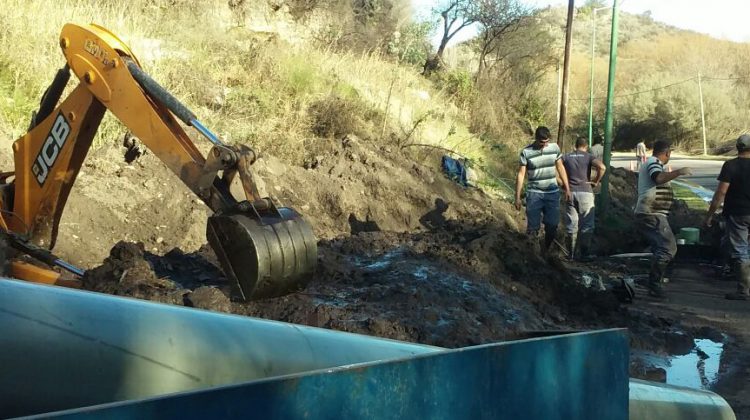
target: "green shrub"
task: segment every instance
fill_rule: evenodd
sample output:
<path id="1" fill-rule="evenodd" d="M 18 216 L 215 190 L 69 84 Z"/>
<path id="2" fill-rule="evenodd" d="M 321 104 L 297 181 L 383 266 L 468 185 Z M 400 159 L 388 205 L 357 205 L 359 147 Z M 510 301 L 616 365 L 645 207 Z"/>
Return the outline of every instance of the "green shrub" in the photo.
<path id="1" fill-rule="evenodd" d="M 322 82 L 317 69 L 304 55 L 296 55 L 294 56 L 286 56 L 279 68 L 287 80 L 285 81 L 292 95 L 300 95 L 312 93 L 316 91 L 318 87 Z"/>
<path id="2" fill-rule="evenodd" d="M 525 125 L 530 129 L 534 129 L 540 125 L 544 125 L 545 117 L 545 104 L 536 97 L 528 97 L 523 99 L 519 105 L 519 114 Z"/>
<path id="3" fill-rule="evenodd" d="M 465 108 L 475 99 L 476 91 L 472 75 L 468 70 L 462 69 L 456 69 L 451 71 L 435 73 L 438 86 L 449 95 L 458 106 Z"/>
<path id="4" fill-rule="evenodd" d="M 335 95 L 331 95 L 323 99 L 313 102 L 309 107 L 308 112 L 311 118 L 311 129 L 314 134 L 320 137 L 340 137 L 350 133 L 360 134 L 364 124 L 362 117 L 366 111 L 365 106 L 359 101 L 347 99 Z"/>
<path id="5" fill-rule="evenodd" d="M 414 65 L 422 65 L 428 57 L 432 49 L 429 38 L 434 26 L 432 22 L 414 22 L 403 26 L 400 30 L 394 33 L 387 46 L 387 53 L 396 57 L 399 62 Z"/>

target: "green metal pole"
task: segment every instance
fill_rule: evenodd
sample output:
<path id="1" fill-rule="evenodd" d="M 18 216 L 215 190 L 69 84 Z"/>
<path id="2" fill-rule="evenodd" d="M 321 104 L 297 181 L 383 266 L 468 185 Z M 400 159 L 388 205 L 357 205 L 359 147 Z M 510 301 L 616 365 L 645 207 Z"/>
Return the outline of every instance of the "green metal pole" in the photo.
<path id="1" fill-rule="evenodd" d="M 590 97 L 589 110 L 588 133 L 588 139 L 589 149 L 592 145 L 593 131 L 593 93 L 594 89 L 593 85 L 594 81 L 594 56 L 595 52 L 596 30 L 596 13 L 597 9 L 594 7 L 592 18 L 592 42 L 591 55 L 590 78 Z"/>
<path id="2" fill-rule="evenodd" d="M 618 1 L 614 0 L 613 8 L 610 50 L 610 55 L 608 85 L 607 99 L 605 119 L 604 163 L 607 169 L 610 169 L 612 143 L 613 139 L 613 124 L 614 90 L 617 49 L 618 7 Z M 606 171 L 602 184 L 601 195 L 601 208 L 602 214 L 606 214 L 609 204 L 609 180 L 610 170 Z"/>

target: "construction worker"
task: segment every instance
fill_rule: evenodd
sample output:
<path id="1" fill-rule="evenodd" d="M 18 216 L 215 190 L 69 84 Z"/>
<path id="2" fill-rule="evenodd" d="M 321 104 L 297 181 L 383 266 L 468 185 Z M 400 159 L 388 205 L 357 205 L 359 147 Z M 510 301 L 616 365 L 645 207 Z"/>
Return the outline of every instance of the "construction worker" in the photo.
<path id="1" fill-rule="evenodd" d="M 543 250 L 547 250 L 555 239 L 560 216 L 559 206 L 560 194 L 557 178 L 559 176 L 567 201 L 572 200 L 566 172 L 562 162 L 562 157 L 559 145 L 550 142 L 551 134 L 547 127 L 540 126 L 536 129 L 534 142 L 520 151 L 519 168 L 517 178 L 515 196 L 515 209 L 521 210 L 521 194 L 526 176 L 528 175 L 526 194 L 527 235 L 534 237 L 538 235 L 542 221 L 544 224 L 545 230 Z"/>
<path id="2" fill-rule="evenodd" d="M 572 200 L 568 201 L 566 206 L 565 223 L 567 232 L 566 243 L 569 259 L 576 259 L 579 255 L 576 248 L 578 243 L 580 248 L 580 257 L 589 257 L 591 252 L 591 243 L 594 230 L 595 219 L 594 188 L 598 186 L 606 170 L 605 164 L 588 152 L 587 138 L 577 137 L 575 145 L 575 150 L 563 156 L 563 161 L 572 194 Z M 593 168 L 596 174 L 595 178 L 590 182 L 590 174 Z"/>
<path id="3" fill-rule="evenodd" d="M 590 152 L 594 157 L 596 159 L 603 161 L 604 152 L 604 148 L 601 140 L 597 138 L 592 146 Z"/>
<path id="4" fill-rule="evenodd" d="M 725 295 L 728 300 L 748 300 L 750 296 L 750 257 L 748 253 L 748 235 L 750 228 L 750 135 L 744 133 L 736 140 L 736 146 L 738 157 L 724 163 L 718 177 L 719 183 L 715 192 L 704 223 L 709 228 L 712 224 L 712 217 L 723 203 L 724 207 L 722 212 L 726 222 L 727 235 L 729 240 L 731 264 L 737 280 L 737 292 Z"/>
<path id="5" fill-rule="evenodd" d="M 635 210 L 636 223 L 639 230 L 647 239 L 651 246 L 652 254 L 651 266 L 648 283 L 649 295 L 658 298 L 665 298 L 662 286 L 663 279 L 668 265 L 673 259 L 677 250 L 676 241 L 667 218 L 673 199 L 673 194 L 670 182 L 680 176 L 687 176 L 691 174 L 690 168 L 681 168 L 673 172 L 666 172 L 664 166 L 669 162 L 671 154 L 671 146 L 667 141 L 659 140 L 654 143 L 653 153 L 640 168 L 638 179 L 638 197 Z"/>
<path id="6" fill-rule="evenodd" d="M 636 144 L 636 171 L 639 171 L 641 167 L 645 162 L 647 158 L 647 149 L 644 141 L 642 140 Z"/>

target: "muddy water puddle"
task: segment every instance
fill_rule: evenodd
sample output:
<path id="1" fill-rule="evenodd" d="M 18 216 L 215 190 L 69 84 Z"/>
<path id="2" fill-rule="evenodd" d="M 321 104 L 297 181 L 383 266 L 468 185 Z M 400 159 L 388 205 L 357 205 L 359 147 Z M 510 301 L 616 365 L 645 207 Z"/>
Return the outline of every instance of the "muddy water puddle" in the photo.
<path id="1" fill-rule="evenodd" d="M 473 276 L 432 257 L 410 251 L 401 247 L 396 247 L 381 254 L 364 256 L 343 254 L 337 261 L 337 269 L 341 276 L 336 288 L 330 288 L 323 282 L 316 292 L 314 303 L 318 308 L 336 308 L 338 316 L 360 318 L 365 314 L 365 318 L 394 323 L 419 332 L 430 344 L 464 341 L 466 345 L 495 341 L 527 329 L 536 330 L 545 328 L 547 322 L 530 303 L 499 289 L 487 281 Z M 465 336 L 465 340 L 455 340 L 453 337 Z"/>
<path id="2" fill-rule="evenodd" d="M 410 254 L 399 247 L 375 258 L 367 259 L 359 257 L 353 257 L 351 261 L 353 265 L 361 269 L 364 273 L 377 275 L 384 280 L 403 280 L 405 276 L 417 284 L 429 282 L 444 286 L 449 290 L 457 289 L 467 293 L 475 292 L 478 286 L 475 282 L 445 268 L 438 263 Z M 515 318 L 518 314 L 511 314 Z"/>
<path id="3" fill-rule="evenodd" d="M 667 384 L 699 389 L 711 389 L 719 379 L 720 366 L 724 349 L 724 343 L 704 338 L 697 338 L 693 340 L 694 346 L 687 354 L 677 355 L 661 355 L 645 352 L 633 352 L 633 358 L 648 366 L 651 372 L 663 377 L 650 379 L 660 379 Z"/>
<path id="4" fill-rule="evenodd" d="M 718 379 L 720 361 L 723 350 L 723 343 L 718 343 L 708 339 L 695 339 L 695 349 L 686 355 L 672 357 L 668 366 L 665 368 L 667 377 L 667 383 L 695 388 L 710 388 Z"/>

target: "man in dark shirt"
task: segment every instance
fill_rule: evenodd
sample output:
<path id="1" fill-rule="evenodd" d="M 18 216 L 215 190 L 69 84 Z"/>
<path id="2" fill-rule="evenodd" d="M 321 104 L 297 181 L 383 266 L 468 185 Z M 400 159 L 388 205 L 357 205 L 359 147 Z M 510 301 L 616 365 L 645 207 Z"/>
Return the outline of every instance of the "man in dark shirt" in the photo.
<path id="1" fill-rule="evenodd" d="M 569 259 L 590 256 L 591 241 L 594 230 L 595 213 L 594 204 L 594 195 L 592 186 L 596 187 L 602 179 L 606 169 L 603 163 L 589 153 L 587 139 L 578 136 L 575 144 L 576 150 L 563 156 L 563 163 L 567 174 L 572 195 L 572 200 L 568 201 L 566 205 L 565 223 L 567 232 L 567 246 Z M 592 168 L 596 170 L 596 176 L 593 181 L 589 181 Z M 577 241 L 580 249 L 579 254 L 576 249 Z"/>
<path id="2" fill-rule="evenodd" d="M 713 216 L 723 202 L 724 207 L 722 212 L 726 220 L 727 232 L 731 249 L 731 257 L 738 283 L 737 292 L 727 294 L 726 298 L 732 300 L 748 300 L 750 296 L 750 256 L 748 252 L 748 235 L 750 228 L 750 135 L 744 133 L 736 141 L 738 157 L 724 163 L 718 177 L 719 183 L 705 219 L 705 225 L 711 226 Z"/>

